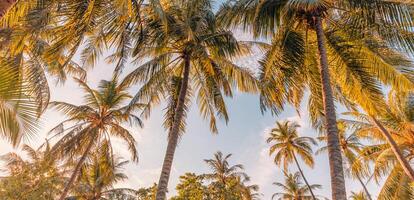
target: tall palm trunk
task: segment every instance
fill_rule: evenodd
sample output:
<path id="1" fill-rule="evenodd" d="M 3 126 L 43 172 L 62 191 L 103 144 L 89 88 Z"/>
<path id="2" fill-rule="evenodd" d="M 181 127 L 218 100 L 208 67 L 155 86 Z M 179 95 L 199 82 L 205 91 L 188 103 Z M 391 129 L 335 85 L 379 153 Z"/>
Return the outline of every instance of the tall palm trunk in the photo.
<path id="1" fill-rule="evenodd" d="M 410 177 L 411 180 L 414 181 L 414 172 L 408 161 L 406 160 L 401 151 L 398 147 L 397 143 L 394 140 L 391 135 L 388 131 L 376 118 L 371 116 L 371 119 L 374 124 L 379 128 L 383 135 L 386 139 L 396 157 L 399 163 L 408 177 Z"/>
<path id="2" fill-rule="evenodd" d="M 175 151 L 177 146 L 179 135 L 179 128 L 183 117 L 185 100 L 188 88 L 189 75 L 190 67 L 190 59 L 188 56 L 184 56 L 185 61 L 183 77 L 180 89 L 177 103 L 174 115 L 172 128 L 170 130 L 168 143 L 165 156 L 163 163 L 161 174 L 159 180 L 156 196 L 156 200 L 166 200 L 166 195 L 168 187 L 168 183 L 170 175 L 173 160 Z"/>
<path id="3" fill-rule="evenodd" d="M 332 91 L 330 80 L 330 76 L 329 72 L 326 48 L 325 43 L 325 36 L 323 30 L 321 17 L 317 15 L 316 20 L 316 29 L 319 53 L 320 55 L 320 68 L 322 88 L 323 103 L 325 115 L 327 134 L 328 155 L 329 159 L 331 182 L 332 196 L 332 200 L 346 200 L 346 192 L 342 158 L 341 149 L 340 149 L 336 116 L 335 108 Z"/>
<path id="4" fill-rule="evenodd" d="M 17 0 L 0 0 L 0 19 L 4 18 L 3 17 L 11 7 L 17 3 Z"/>
<path id="5" fill-rule="evenodd" d="M 76 178 L 79 173 L 81 168 L 95 141 L 93 140 L 95 139 L 91 139 L 85 151 L 80 159 L 77 164 L 70 178 L 68 183 L 66 185 L 59 199 L 60 200 L 64 200 L 66 197 Z"/>
<path id="6" fill-rule="evenodd" d="M 300 166 L 295 154 L 293 153 L 292 152 L 294 160 L 301 175 L 305 182 L 305 183 L 307 186 L 310 192 L 313 199 L 313 200 L 317 200 L 317 199 L 314 194 L 311 187 L 308 182 Z"/>
<path id="7" fill-rule="evenodd" d="M 356 177 L 361 184 L 365 193 L 367 196 L 369 200 L 372 200 L 372 198 L 365 184 L 362 180 L 360 176 L 357 174 Z"/>

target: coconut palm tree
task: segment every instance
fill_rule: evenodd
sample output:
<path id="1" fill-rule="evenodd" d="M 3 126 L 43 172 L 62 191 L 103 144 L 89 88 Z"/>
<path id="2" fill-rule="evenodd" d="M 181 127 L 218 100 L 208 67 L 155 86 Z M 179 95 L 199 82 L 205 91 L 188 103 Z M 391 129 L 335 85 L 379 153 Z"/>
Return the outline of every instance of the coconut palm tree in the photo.
<path id="1" fill-rule="evenodd" d="M 60 123 L 49 132 L 54 134 L 52 138 L 63 136 L 55 144 L 52 150 L 56 156 L 72 159 L 78 158 L 76 165 L 61 195 L 60 200 L 65 198 L 81 170 L 87 158 L 91 155 L 91 151 L 104 144 L 108 145 L 109 151 L 112 154 L 111 137 L 115 137 L 120 138 L 126 142 L 133 161 L 138 161 L 138 156 L 136 146 L 136 142 L 133 136 L 122 124 L 127 123 L 135 124 L 142 126 L 141 120 L 135 115 L 132 112 L 140 108 L 141 104 L 137 103 L 133 105 L 124 105 L 125 101 L 131 98 L 126 91 L 127 87 L 118 84 L 117 76 L 115 76 L 109 81 L 101 81 L 97 90 L 91 88 L 84 82 L 76 78 L 76 80 L 85 92 L 84 100 L 85 104 L 79 106 L 64 102 L 51 102 L 51 107 L 61 112 L 67 116 L 67 119 Z"/>
<path id="2" fill-rule="evenodd" d="M 374 165 L 374 169 L 373 178 L 378 182 L 385 176 L 387 176 L 378 195 L 378 200 L 395 199 L 410 199 L 414 198 L 414 194 L 412 188 L 412 182 L 411 178 L 407 175 L 401 166 L 396 160 L 395 156 L 392 150 L 389 145 L 385 142 L 383 138 L 376 138 L 370 137 L 371 141 L 372 140 L 377 142 L 372 145 L 366 146 L 362 151 L 359 159 L 361 159 L 369 161 L 373 161 Z M 406 151 L 405 158 L 410 161 L 414 158 L 414 154 L 409 152 L 413 152 L 412 146 L 414 145 L 413 141 L 407 138 L 400 138 L 395 141 L 407 140 L 398 146 Z"/>
<path id="3" fill-rule="evenodd" d="M 411 180 L 414 180 L 414 171 L 408 161 L 404 151 L 404 147 L 409 147 L 409 145 L 413 139 L 412 128 L 411 130 L 413 118 L 411 112 L 413 105 L 413 99 L 411 95 L 402 95 L 399 93 L 394 91 L 390 93 L 387 108 L 387 112 L 380 116 L 380 120 L 371 116 L 356 112 L 348 112 L 347 114 L 356 117 L 356 120 L 345 121 L 353 126 L 357 126 L 359 134 L 366 137 L 372 137 L 381 140 L 385 139 L 394 155 L 404 171 Z"/>
<path id="4" fill-rule="evenodd" d="M 240 191 L 242 196 L 242 200 L 259 200 L 261 195 L 262 194 L 258 193 L 259 189 L 259 186 L 254 184 L 252 185 L 251 186 L 248 182 L 251 180 L 247 179 L 241 179 L 241 177 L 237 177 L 239 188 L 238 190 Z"/>
<path id="5" fill-rule="evenodd" d="M 157 184 L 154 183 L 153 186 L 152 186 L 148 188 L 142 188 L 138 189 L 137 194 L 137 196 L 138 200 L 155 200 L 156 195 L 157 191 Z"/>
<path id="6" fill-rule="evenodd" d="M 364 192 L 357 192 L 359 193 L 352 192 L 350 198 L 352 200 L 367 200 L 366 195 L 366 193 Z"/>
<path id="7" fill-rule="evenodd" d="M 129 162 L 127 161 L 121 161 L 119 157 L 112 158 L 110 151 L 107 144 L 102 146 L 98 149 L 96 149 L 91 157 L 90 161 L 85 164 L 80 171 L 79 180 L 78 184 L 74 188 L 74 195 L 67 198 L 72 199 L 99 200 L 100 199 L 113 199 L 116 197 L 121 197 L 121 195 L 123 199 L 133 199 L 137 191 L 127 188 L 114 188 L 114 185 L 118 182 L 127 179 L 127 176 L 121 172 L 122 168 Z"/>
<path id="8" fill-rule="evenodd" d="M 205 161 L 208 165 L 212 171 L 212 173 L 204 174 L 203 177 L 207 180 L 211 181 L 209 188 L 210 193 L 212 193 L 213 199 L 230 199 L 239 198 L 245 200 L 255 199 L 259 195 L 256 193 L 259 189 L 257 185 L 248 185 L 250 178 L 247 174 L 243 172 L 244 168 L 241 164 L 234 165 L 230 165 L 228 161 L 232 154 L 223 155 L 219 150 L 218 152 L 214 154 L 214 159 L 206 159 Z"/>
<path id="9" fill-rule="evenodd" d="M 2 102 L 9 104 L 8 106 L 3 106 L 1 113 L 3 122 L 2 125 L 2 135 L 15 146 L 19 144 L 22 138 L 33 136 L 36 132 L 38 119 L 47 107 L 50 98 L 49 81 L 55 79 L 58 83 L 66 80 L 68 75 L 74 75 L 82 79 L 85 75 L 84 70 L 71 61 L 68 61 L 66 66 L 61 65 L 67 59 L 65 54 L 61 52 L 55 54 L 55 59 L 51 60 L 45 59 L 45 53 L 50 44 L 53 34 L 49 34 L 44 24 L 53 23 L 57 22 L 45 17 L 54 10 L 45 10 L 42 6 L 48 7 L 53 1 L 42 2 L 34 1 L 21 1 L 12 8 L 0 21 L 1 30 L 0 31 L 0 65 L 2 69 L 1 86 L 3 91 Z M 3 0 L 0 6 L 6 5 Z M 46 79 L 49 74 L 51 79 Z M 11 82 L 14 87 L 9 87 Z M 5 1 L 11 3 L 14 1 Z"/>
<path id="10" fill-rule="evenodd" d="M 308 186 L 303 186 L 301 180 L 301 175 L 297 172 L 293 174 L 285 172 L 284 171 L 285 179 L 284 183 L 282 183 L 276 182 L 272 184 L 276 186 L 283 190 L 283 192 L 279 192 L 275 193 L 272 195 L 272 199 L 276 198 L 274 197 L 279 197 L 279 200 L 309 200 L 314 198 L 313 196 L 309 194 L 309 188 Z M 323 188 L 321 187 L 323 186 L 314 184 L 309 187 L 315 190 L 318 189 Z"/>
<path id="11" fill-rule="evenodd" d="M 295 162 L 295 163 L 313 198 L 313 199 L 317 199 L 313 192 L 310 185 L 307 180 L 301 168 L 296 155 L 299 155 L 302 159 L 308 166 L 313 167 L 314 164 L 312 146 L 310 145 L 316 145 L 316 141 L 311 137 L 307 137 L 299 136 L 297 129 L 301 126 L 295 122 L 287 121 L 282 122 L 276 122 L 276 126 L 270 131 L 270 135 L 267 139 L 267 143 L 271 144 L 269 152 L 270 155 L 275 154 L 274 161 L 277 165 L 283 165 L 285 171 L 287 170 L 288 166 L 291 162 Z"/>
<path id="12" fill-rule="evenodd" d="M 204 160 L 210 168 L 212 171 L 212 173 L 206 174 L 204 175 L 205 179 L 213 181 L 221 184 L 224 186 L 226 185 L 228 181 L 232 179 L 237 177 L 241 177 L 244 179 L 249 179 L 246 173 L 243 172 L 244 168 L 243 165 L 239 164 L 235 165 L 230 165 L 228 161 L 228 160 L 232 155 L 233 154 L 228 154 L 224 156 L 222 152 L 218 151 L 218 152 L 214 154 L 214 159 L 206 159 Z"/>
<path id="13" fill-rule="evenodd" d="M 389 173 L 378 195 L 378 200 L 389 200 L 406 199 L 410 200 L 414 199 L 414 192 L 412 184 L 413 183 L 411 179 L 406 175 L 404 171 L 399 165 L 395 165 L 392 169 L 390 169 Z M 379 167 L 377 169 L 382 167 L 377 166 Z"/>
<path id="14" fill-rule="evenodd" d="M 22 139 L 27 139 L 33 136 L 37 131 L 39 127 L 38 120 L 39 115 L 37 102 L 33 98 L 30 88 L 27 86 L 26 81 L 22 80 L 18 73 L 14 69 L 9 66 L 2 66 L 0 69 L 0 116 L 0 136 L 8 141 L 15 146 L 19 145 Z"/>
<path id="15" fill-rule="evenodd" d="M 410 126 L 412 122 L 412 97 L 397 95 L 391 91 L 388 101 L 389 111 L 386 115 L 379 116 L 379 119 L 386 129 L 390 137 L 385 136 L 381 129 L 372 122 L 370 116 L 355 112 L 347 114 L 355 117 L 355 120 L 345 120 L 344 122 L 355 127 L 359 136 L 374 141 L 371 145 L 364 147 L 358 159 L 362 159 L 374 162 L 374 177 L 377 181 L 384 176 L 388 176 L 378 196 L 378 199 L 409 199 L 414 197 L 412 191 L 410 184 L 413 180 L 404 168 L 404 163 L 408 163 L 407 167 L 411 167 L 409 164 L 414 157 L 413 151 L 414 139 Z M 400 158 L 402 158 L 406 161 L 401 162 Z M 395 156 L 399 154 L 402 156 Z"/>
<path id="16" fill-rule="evenodd" d="M 18 0 L 2 0 L 4 1 L 0 1 L 0 19 L 6 14 L 8 10 L 12 8 L 17 1 Z"/>
<path id="17" fill-rule="evenodd" d="M 358 159 L 359 155 L 364 147 L 364 145 L 360 142 L 360 138 L 358 136 L 356 131 L 350 134 L 347 134 L 347 129 L 346 124 L 340 121 L 338 122 L 339 134 L 340 144 L 342 152 L 348 166 L 349 170 L 347 170 L 352 178 L 356 178 L 363 188 L 366 196 L 369 200 L 372 200 L 371 196 L 363 180 L 362 181 L 362 176 L 369 174 L 369 168 L 363 163 Z M 323 152 L 327 152 L 328 147 L 323 145 L 315 154 L 319 154 Z M 319 136 L 318 140 L 326 142 L 328 138 L 325 136 Z"/>
<path id="18" fill-rule="evenodd" d="M 374 48 L 373 44 L 380 48 L 397 46 L 412 53 L 414 48 L 410 45 L 414 35 L 410 28 L 412 24 L 411 7 L 406 3 L 398 1 L 394 2 L 383 0 L 374 1 L 334 0 L 306 0 L 302 1 L 292 0 L 275 1 L 271 0 L 260 1 L 254 0 L 245 0 L 235 1 L 231 0 L 222 6 L 220 13 L 222 25 L 232 26 L 241 24 L 244 29 L 252 30 L 254 36 L 272 36 L 273 40 L 262 62 L 261 75 L 261 103 L 263 108 L 268 108 L 277 113 L 281 110 L 286 101 L 295 105 L 299 106 L 306 87 L 310 90 L 309 108 L 314 121 L 320 123 L 320 117 L 324 118 L 328 140 L 331 175 L 332 199 L 346 200 L 345 178 L 343 174 L 341 153 L 339 145 L 338 130 L 336 126 L 336 116 L 334 104 L 334 97 L 345 93 L 346 99 L 336 98 L 340 101 L 351 100 L 373 114 L 379 108 L 366 99 L 377 100 L 382 97 L 377 85 L 377 79 L 385 84 L 397 83 L 395 87 L 407 89 L 412 87 L 412 82 L 399 71 L 392 68 L 389 60 Z M 368 77 L 369 73 L 376 78 Z M 383 45 L 378 45 L 378 39 Z M 380 65 L 372 64 L 384 62 Z M 362 50 L 361 46 L 368 47 Z M 288 76 L 279 76 L 283 73 Z"/>
<path id="19" fill-rule="evenodd" d="M 193 95 L 196 96 L 201 115 L 210 122 L 210 128 L 214 134 L 218 132 L 216 125 L 216 115 L 228 122 L 229 118 L 224 100 L 225 96 L 231 97 L 233 89 L 237 87 L 240 91 L 247 92 L 256 91 L 256 80 L 250 71 L 233 64 L 230 58 L 246 52 L 244 48 L 238 44 L 230 31 L 217 27 L 216 18 L 212 10 L 212 6 L 210 0 L 198 0 L 194 1 L 187 0 L 183 1 L 163 1 L 164 12 L 168 20 L 168 24 L 164 24 L 151 10 L 147 10 L 145 26 L 142 32 L 143 37 L 137 41 L 133 54 L 138 58 L 148 56 L 150 60 L 137 68 L 126 77 L 122 85 L 129 85 L 139 82 L 143 83 L 142 89 L 136 94 L 131 103 L 133 104 L 138 100 L 149 104 L 144 110 L 144 114 L 148 114 L 153 106 L 157 104 L 167 96 L 168 102 L 165 117 L 164 125 L 168 132 L 168 144 L 158 185 L 157 200 L 165 200 L 172 163 L 179 138 L 184 133 L 185 125 L 185 118 Z"/>

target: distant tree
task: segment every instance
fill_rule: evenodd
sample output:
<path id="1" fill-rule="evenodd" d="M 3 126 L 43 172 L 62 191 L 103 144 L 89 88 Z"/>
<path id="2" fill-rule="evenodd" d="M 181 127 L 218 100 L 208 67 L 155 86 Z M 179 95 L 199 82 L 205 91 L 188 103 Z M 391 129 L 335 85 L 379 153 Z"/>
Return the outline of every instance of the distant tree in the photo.
<path id="1" fill-rule="evenodd" d="M 204 199 L 208 192 L 206 187 L 203 182 L 204 182 L 204 177 L 193 173 L 187 173 L 182 176 L 180 176 L 180 181 L 178 185 L 176 186 L 177 196 L 176 196 L 170 199 L 172 200 L 200 200 Z"/>
<path id="2" fill-rule="evenodd" d="M 152 186 L 148 188 L 142 188 L 138 189 L 136 196 L 137 196 L 138 200 L 155 200 L 157 191 L 157 184 L 154 183 L 153 186 Z"/>
<path id="3" fill-rule="evenodd" d="M 5 200 L 48 200 L 55 199 L 63 187 L 64 186 L 65 170 L 64 172 L 65 166 L 61 164 L 60 160 L 50 156 L 50 147 L 48 142 L 37 149 L 34 149 L 29 146 L 24 145 L 22 149 L 25 153 L 28 159 L 21 157 L 15 153 L 9 153 L 1 157 L 1 160 L 5 163 L 7 176 L 0 178 L 0 199 Z"/>
<path id="4" fill-rule="evenodd" d="M 206 159 L 205 161 L 209 166 L 212 172 L 204 175 L 205 179 L 211 181 L 208 187 L 211 199 L 224 200 L 230 199 L 239 200 L 248 200 L 256 198 L 257 194 L 256 193 L 258 189 L 258 185 L 246 185 L 250 180 L 247 174 L 243 172 L 244 168 L 241 164 L 233 165 L 229 165 L 228 159 L 233 155 L 231 154 L 224 156 L 220 151 L 214 154 L 214 159 Z"/>
<path id="5" fill-rule="evenodd" d="M 365 192 L 361 192 L 355 193 L 356 192 L 351 192 L 350 200 L 368 200 L 367 196 L 366 198 L 366 194 Z"/>
<path id="6" fill-rule="evenodd" d="M 288 121 L 276 122 L 276 126 L 271 130 L 267 139 L 267 143 L 272 144 L 268 153 L 272 156 L 274 153 L 274 161 L 278 166 L 282 165 L 285 171 L 286 171 L 289 165 L 293 162 L 295 163 L 304 181 L 308 188 L 310 193 L 314 200 L 316 199 L 311 187 L 306 178 L 298 161 L 297 155 L 301 157 L 305 164 L 313 168 L 314 163 L 312 145 L 316 145 L 315 139 L 308 137 L 300 136 L 297 129 L 301 126 L 295 122 Z"/>
<path id="7" fill-rule="evenodd" d="M 285 172 L 284 171 L 285 176 L 285 180 L 284 183 L 282 183 L 276 182 L 272 184 L 278 187 L 283 191 L 275 193 L 272 195 L 272 199 L 278 197 L 278 200 L 309 200 L 313 199 L 312 195 L 310 195 L 310 191 L 308 187 L 303 185 L 301 181 L 301 176 L 299 172 L 297 172 L 293 174 Z M 320 185 L 312 184 L 314 185 L 310 185 L 310 186 L 313 190 L 322 188 L 322 186 Z"/>
<path id="8" fill-rule="evenodd" d="M 93 154 L 89 160 L 85 163 L 80 172 L 79 180 L 73 189 L 73 195 L 67 199 L 89 200 L 108 199 L 113 200 L 117 198 L 121 200 L 126 200 L 135 198 L 136 191 L 128 188 L 115 188 L 114 185 L 120 181 L 127 179 L 127 177 L 121 170 L 129 161 L 121 161 L 120 158 L 111 155 L 107 144 L 103 144 L 99 149 L 95 149 Z"/>
<path id="9" fill-rule="evenodd" d="M 128 87 L 119 85 L 116 75 L 110 81 L 102 80 L 99 85 L 97 90 L 91 88 L 83 81 L 77 80 L 85 93 L 84 99 L 85 103 L 80 106 L 65 102 L 51 102 L 50 105 L 58 111 L 62 112 L 67 118 L 49 132 L 56 134 L 52 137 L 61 137 L 53 147 L 53 154 L 59 157 L 67 158 L 71 160 L 78 159 L 70 177 L 61 195 L 60 200 L 64 199 L 71 188 L 88 157 L 92 154 L 92 150 L 104 144 L 108 145 L 108 152 L 112 153 L 111 137 L 120 138 L 126 143 L 129 152 L 133 161 L 138 161 L 138 153 L 136 147 L 136 141 L 133 135 L 122 125 L 129 124 L 135 124 L 142 126 L 140 118 L 133 114 L 133 111 L 140 108 L 141 104 L 137 103 L 133 105 L 128 106 L 123 103 L 132 97 L 127 92 Z"/>

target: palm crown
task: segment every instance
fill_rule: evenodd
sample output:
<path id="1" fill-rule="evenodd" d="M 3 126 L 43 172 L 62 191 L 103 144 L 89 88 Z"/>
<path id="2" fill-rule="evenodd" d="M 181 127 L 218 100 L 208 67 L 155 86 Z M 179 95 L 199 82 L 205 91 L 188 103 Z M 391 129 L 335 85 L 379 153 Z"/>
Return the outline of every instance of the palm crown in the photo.
<path id="1" fill-rule="evenodd" d="M 314 163 L 311 144 L 316 144 L 316 142 L 313 138 L 307 137 L 300 137 L 297 131 L 297 128 L 300 127 L 297 123 L 288 121 L 282 122 L 276 122 L 276 127 L 271 130 L 270 135 L 267 139 L 267 143 L 271 143 L 270 152 L 269 150 L 270 155 L 275 153 L 274 162 L 279 165 L 283 164 L 284 169 L 286 170 L 289 164 L 294 161 L 294 154 L 298 155 L 304 160 L 306 164 L 312 167 Z"/>
<path id="2" fill-rule="evenodd" d="M 308 187 L 303 185 L 299 172 L 297 172 L 293 174 L 285 172 L 284 171 L 285 177 L 285 182 L 283 183 L 278 182 L 272 183 L 276 186 L 282 189 L 283 190 L 282 192 L 278 192 L 273 194 L 272 199 L 276 198 L 274 197 L 279 197 L 279 200 L 285 199 L 292 200 L 308 200 L 312 199 L 312 196 L 308 194 L 310 191 Z M 312 190 L 313 189 L 319 189 L 322 187 L 319 185 L 314 184 L 316 185 L 311 185 Z"/>
<path id="3" fill-rule="evenodd" d="M 127 161 L 123 161 L 118 157 L 112 158 L 108 150 L 108 146 L 104 144 L 104 146 L 96 150 L 93 154 L 90 162 L 86 163 L 84 167 L 81 169 L 80 176 L 79 184 L 74 188 L 74 198 L 89 199 L 111 199 L 115 197 L 122 197 L 126 199 L 132 198 L 136 191 L 131 189 L 125 188 L 114 188 L 114 185 L 119 182 L 126 179 L 127 177 L 122 171 L 123 167 L 129 162 Z"/>
<path id="4" fill-rule="evenodd" d="M 224 100 L 224 96 L 232 96 L 232 89 L 236 86 L 239 90 L 250 92 L 256 90 L 256 82 L 250 70 L 234 65 L 229 58 L 246 53 L 246 49 L 239 44 L 231 32 L 221 28 L 216 23 L 216 18 L 212 10 L 210 1 L 183 1 L 181 2 L 165 2 L 165 15 L 169 18 L 167 32 L 159 27 L 163 25 L 161 19 L 155 18 L 149 9 L 146 26 L 143 31 L 143 38 L 134 49 L 134 55 L 138 57 L 147 56 L 152 59 L 142 65 L 127 76 L 122 84 L 131 84 L 137 82 L 144 82 L 142 89 L 135 96 L 133 100 L 143 99 L 144 102 L 149 102 L 149 106 L 157 104 L 164 95 L 170 98 L 169 107 L 166 117 L 166 126 L 171 128 L 171 117 L 179 90 L 185 69 L 185 62 L 189 63 L 190 88 L 192 92 L 186 96 L 196 95 L 201 114 L 210 121 L 211 130 L 217 133 L 215 113 L 227 121 L 228 117 Z"/>
<path id="5" fill-rule="evenodd" d="M 128 150 L 131 154 L 132 160 L 138 161 L 138 155 L 136 147 L 136 141 L 129 131 L 120 124 L 127 123 L 142 125 L 141 120 L 131 112 L 141 107 L 141 103 L 128 106 L 123 104 L 127 100 L 131 98 L 126 91 L 127 87 L 118 85 L 117 76 L 114 76 L 112 80 L 108 81 L 101 81 L 98 90 L 91 89 L 84 81 L 77 80 L 80 85 L 85 92 L 85 104 L 78 106 L 64 102 L 51 102 L 51 106 L 69 117 L 51 130 L 51 133 L 55 133 L 53 137 L 62 136 L 54 146 L 53 150 L 57 156 L 63 157 L 76 158 L 79 154 L 81 156 L 63 193 L 61 199 L 65 197 L 81 168 L 85 160 L 90 154 L 92 149 L 97 148 L 101 145 L 108 145 L 108 151 L 113 153 L 111 141 L 111 137 L 118 137 L 127 142 Z M 65 128 L 66 124 L 70 127 Z"/>

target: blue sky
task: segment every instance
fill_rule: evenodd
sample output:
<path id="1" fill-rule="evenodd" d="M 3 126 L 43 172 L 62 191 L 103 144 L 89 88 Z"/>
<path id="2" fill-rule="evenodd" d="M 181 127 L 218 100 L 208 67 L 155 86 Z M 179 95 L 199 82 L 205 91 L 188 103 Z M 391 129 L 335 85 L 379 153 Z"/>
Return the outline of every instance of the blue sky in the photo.
<path id="1" fill-rule="evenodd" d="M 304 104 L 300 118 L 295 110 L 289 107 L 279 116 L 273 116 L 268 113 L 262 114 L 259 107 L 258 96 L 253 95 L 236 93 L 233 99 L 227 99 L 228 108 L 230 115 L 230 121 L 227 125 L 219 123 L 219 135 L 211 135 L 208 125 L 199 115 L 197 107 L 193 104 L 187 118 L 187 129 L 185 134 L 182 138 L 177 149 L 170 181 L 170 191 L 169 196 L 175 194 L 174 188 L 178 181 L 178 177 L 186 172 L 205 173 L 209 170 L 203 160 L 212 157 L 215 152 L 220 151 L 233 154 L 229 162 L 233 164 L 243 164 L 247 173 L 251 176 L 251 184 L 258 184 L 263 195 L 262 199 L 270 199 L 272 194 L 279 190 L 271 184 L 276 181 L 283 181 L 283 171 L 273 164 L 272 159 L 268 154 L 268 145 L 264 142 L 268 132 L 276 120 L 283 120 L 287 119 L 297 121 L 301 126 L 300 133 L 307 136 L 317 137 L 317 133 L 309 125 L 305 106 Z M 130 163 L 124 170 L 130 179 L 118 185 L 134 188 L 148 187 L 158 180 L 166 145 L 166 133 L 162 126 L 163 118 L 163 105 L 153 110 L 150 119 L 144 120 L 144 129 L 134 127 L 130 128 L 137 140 L 140 159 L 139 163 Z M 329 169 L 326 154 L 316 157 L 314 170 L 303 165 L 306 176 L 311 183 L 323 185 L 323 189 L 315 193 L 330 198 Z M 72 80 L 68 80 L 65 85 L 55 86 L 50 80 L 52 100 L 66 101 L 76 104 L 81 104 L 82 92 Z M 45 141 L 46 132 L 64 118 L 56 112 L 48 110 L 42 118 L 43 126 L 37 137 L 25 142 L 35 147 Z M 110 79 L 114 67 L 101 60 L 88 74 L 88 83 L 95 87 L 101 79 Z M 260 52 L 254 52 L 254 55 L 248 58 L 238 59 L 237 64 L 253 69 L 257 69 L 257 60 L 260 56 Z M 125 158 L 129 158 L 125 147 L 119 140 L 115 140 L 116 151 Z M 10 151 L 18 151 L 5 142 L 0 140 L 0 154 L 4 154 Z M 361 187 L 355 183 L 348 181 L 347 186 L 348 194 L 352 191 L 360 191 Z M 369 188 L 374 197 L 378 189 L 377 185 L 370 183 Z M 132 70 L 134 66 L 129 65 L 125 71 Z M 291 165 L 291 172 L 296 171 L 296 167 Z M 238 37 L 246 40 L 247 36 L 239 36 Z M 137 91 L 137 87 L 130 92 Z"/>

